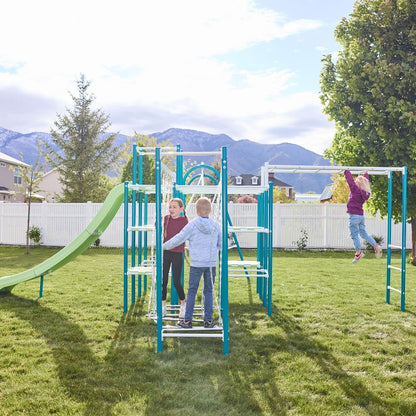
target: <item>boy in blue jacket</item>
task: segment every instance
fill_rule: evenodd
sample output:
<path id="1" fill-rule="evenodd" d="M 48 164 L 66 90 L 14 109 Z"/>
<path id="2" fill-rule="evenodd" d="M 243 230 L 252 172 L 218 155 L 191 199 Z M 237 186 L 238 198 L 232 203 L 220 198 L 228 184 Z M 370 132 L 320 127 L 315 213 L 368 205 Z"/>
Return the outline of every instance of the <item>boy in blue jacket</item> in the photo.
<path id="1" fill-rule="evenodd" d="M 204 279 L 204 328 L 214 328 L 216 323 L 212 320 L 213 310 L 213 290 L 218 252 L 221 248 L 221 230 L 219 224 L 213 220 L 208 216 L 211 212 L 211 201 L 204 197 L 197 200 L 196 205 L 197 218 L 186 225 L 179 233 L 163 244 L 163 250 L 169 250 L 189 240 L 189 254 L 191 263 L 189 274 L 189 285 L 184 319 L 179 321 L 177 325 L 183 328 L 192 328 L 192 320 L 196 295 L 202 275 Z"/>
<path id="2" fill-rule="evenodd" d="M 352 262 L 355 263 L 365 256 L 361 249 L 361 241 L 360 243 L 359 235 L 374 247 L 376 259 L 382 257 L 382 247 L 375 241 L 373 237 L 366 232 L 363 207 L 364 202 L 368 200 L 371 195 L 371 190 L 368 173 L 365 171 L 363 176 L 358 176 L 355 181 L 349 169 L 344 171 L 345 177 L 350 189 L 349 198 L 347 204 L 347 212 L 349 215 L 349 224 L 350 234 L 353 241 L 356 252 Z"/>

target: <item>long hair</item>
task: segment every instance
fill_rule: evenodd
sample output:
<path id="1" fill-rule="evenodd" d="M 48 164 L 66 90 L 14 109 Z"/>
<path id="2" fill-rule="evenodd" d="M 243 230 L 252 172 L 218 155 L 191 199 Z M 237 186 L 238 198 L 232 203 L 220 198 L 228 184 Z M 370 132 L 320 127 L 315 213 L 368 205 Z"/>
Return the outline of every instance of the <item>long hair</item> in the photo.
<path id="1" fill-rule="evenodd" d="M 179 198 L 172 198 L 169 202 L 169 204 L 173 202 L 176 202 L 182 210 L 184 216 L 186 219 L 186 215 L 183 201 Z M 167 230 L 170 218 L 170 214 L 167 218 L 166 225 L 164 228 L 164 238 L 168 237 L 167 236 Z"/>
<path id="2" fill-rule="evenodd" d="M 371 195 L 371 188 L 369 180 L 365 177 L 360 175 L 356 178 L 355 182 L 358 187 L 363 190 L 367 193 Z"/>

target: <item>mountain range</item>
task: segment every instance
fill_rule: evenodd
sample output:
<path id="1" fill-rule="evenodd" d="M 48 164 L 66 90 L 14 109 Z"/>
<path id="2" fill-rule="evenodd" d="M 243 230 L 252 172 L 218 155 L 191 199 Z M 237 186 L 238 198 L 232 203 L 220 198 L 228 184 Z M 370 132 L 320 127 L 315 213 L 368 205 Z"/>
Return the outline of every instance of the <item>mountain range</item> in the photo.
<path id="1" fill-rule="evenodd" d="M 156 138 L 158 142 L 169 140 L 172 145 L 180 144 L 182 150 L 191 152 L 200 151 L 218 151 L 222 146 L 227 146 L 227 154 L 229 175 L 236 176 L 242 174 L 259 174 L 262 166 L 267 162 L 272 165 L 305 165 L 326 166 L 331 164 L 323 156 L 308 150 L 298 145 L 288 143 L 272 144 L 263 144 L 249 140 L 235 140 L 224 134 L 211 134 L 199 131 L 186 129 L 171 128 L 165 131 L 152 133 L 147 136 Z M 52 145 L 52 137 L 49 133 L 41 132 L 35 132 L 23 134 L 0 127 L 0 152 L 1 152 L 20 160 L 22 155 L 24 163 L 34 164 L 37 157 L 37 144 L 39 139 Z M 318 175 L 304 174 L 277 174 L 277 178 L 293 187 L 297 193 L 314 192 L 320 194 L 331 181 L 330 175 L 322 174 Z M 127 135 L 117 134 L 114 145 L 118 146 L 127 141 Z M 192 157 L 197 162 L 209 163 L 212 157 Z"/>

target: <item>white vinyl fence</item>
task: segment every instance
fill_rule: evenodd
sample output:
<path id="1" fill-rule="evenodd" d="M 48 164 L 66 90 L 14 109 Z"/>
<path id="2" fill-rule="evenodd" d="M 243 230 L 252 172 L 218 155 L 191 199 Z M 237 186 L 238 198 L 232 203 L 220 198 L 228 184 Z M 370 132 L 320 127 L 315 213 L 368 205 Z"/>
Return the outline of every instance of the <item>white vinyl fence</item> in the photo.
<path id="1" fill-rule="evenodd" d="M 275 248 L 293 249 L 298 247 L 297 243 L 303 235 L 307 237 L 306 248 L 323 249 L 353 249 L 348 228 L 348 217 L 345 204 L 282 204 L 278 203 L 274 205 L 273 244 Z M 49 203 L 31 204 L 31 224 L 40 227 L 42 244 L 48 246 L 65 246 L 77 236 L 85 228 L 101 207 L 100 203 Z M 24 245 L 27 219 L 27 205 L 22 203 L 0 203 L 0 245 Z M 229 203 L 229 212 L 232 223 L 237 226 L 255 226 L 257 219 L 257 204 L 237 204 Z M 107 247 L 123 247 L 123 206 L 122 206 L 109 226 L 100 238 L 100 245 Z M 387 239 L 387 221 L 379 218 L 366 216 L 366 230 L 370 235 L 383 237 L 385 243 Z M 238 233 L 238 242 L 242 248 L 256 248 L 256 235 L 252 233 Z M 401 224 L 394 224 L 392 232 L 392 244 L 401 246 Z M 149 223 L 154 223 L 154 204 L 149 204 Z M 410 225 L 407 225 L 407 248 L 411 248 L 411 234 Z M 194 219 L 194 206 L 188 206 L 186 211 L 189 219 Z M 162 211 L 164 215 L 168 213 L 166 207 Z M 151 236 L 147 243 L 153 244 Z"/>

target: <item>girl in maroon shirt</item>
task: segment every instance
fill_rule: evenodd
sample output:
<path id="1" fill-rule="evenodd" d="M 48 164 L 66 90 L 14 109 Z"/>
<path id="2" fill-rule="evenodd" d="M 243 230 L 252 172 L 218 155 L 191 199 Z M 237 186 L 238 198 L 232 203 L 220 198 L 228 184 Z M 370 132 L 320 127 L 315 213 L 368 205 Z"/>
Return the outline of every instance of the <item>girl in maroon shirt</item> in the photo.
<path id="1" fill-rule="evenodd" d="M 162 299 L 163 315 L 166 315 L 166 308 L 167 286 L 169 278 L 169 271 L 172 266 L 172 271 L 173 283 L 181 303 L 180 307 L 179 318 L 183 318 L 185 313 L 186 303 L 184 290 L 181 283 L 181 277 L 183 265 L 183 255 L 185 248 L 185 243 L 184 243 L 170 250 L 163 250 L 163 271 L 162 294 Z M 164 229 L 163 242 L 167 241 L 177 234 L 187 225 L 188 221 L 184 211 L 184 206 L 182 200 L 178 198 L 172 198 L 169 203 L 169 215 L 164 216 Z M 182 212 L 184 215 L 180 216 Z"/>
<path id="2" fill-rule="evenodd" d="M 368 234 L 365 228 L 365 223 L 363 205 L 371 196 L 371 190 L 368 172 L 365 171 L 363 176 L 358 176 L 355 181 L 349 169 L 344 171 L 345 177 L 350 189 L 349 198 L 347 204 L 347 212 L 349 215 L 349 225 L 350 233 L 356 252 L 352 262 L 357 263 L 365 255 L 361 249 L 361 243 L 359 235 L 374 247 L 376 259 L 382 257 L 382 249 L 372 236 Z"/>

